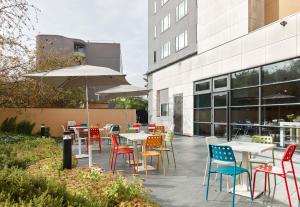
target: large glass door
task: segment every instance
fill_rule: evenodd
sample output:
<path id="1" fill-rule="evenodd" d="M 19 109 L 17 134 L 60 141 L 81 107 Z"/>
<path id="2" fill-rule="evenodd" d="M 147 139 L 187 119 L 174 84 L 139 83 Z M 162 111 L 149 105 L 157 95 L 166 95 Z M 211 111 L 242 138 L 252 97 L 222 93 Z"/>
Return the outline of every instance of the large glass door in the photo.
<path id="1" fill-rule="evenodd" d="M 214 93 L 212 98 L 213 100 L 212 120 L 213 125 L 211 126 L 213 127 L 212 131 L 214 136 L 222 138 L 226 138 L 227 136 L 228 112 L 228 93 L 226 92 L 223 92 L 219 93 Z"/>

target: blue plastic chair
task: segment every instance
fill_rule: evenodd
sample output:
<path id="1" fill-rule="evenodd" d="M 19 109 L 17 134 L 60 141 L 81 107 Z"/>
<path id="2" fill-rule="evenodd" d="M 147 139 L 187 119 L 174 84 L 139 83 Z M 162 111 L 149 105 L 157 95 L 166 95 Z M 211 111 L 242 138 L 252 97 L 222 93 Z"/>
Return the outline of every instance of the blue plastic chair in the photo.
<path id="1" fill-rule="evenodd" d="M 232 148 L 229 146 L 213 145 L 209 145 L 209 154 L 210 158 L 208 164 L 208 173 L 206 189 L 206 200 L 208 200 L 209 185 L 210 179 L 210 174 L 212 173 L 216 173 L 220 174 L 220 192 L 222 192 L 222 175 L 228 175 L 233 177 L 233 182 L 232 201 L 232 207 L 234 207 L 235 199 L 235 194 L 236 176 L 243 173 L 247 173 L 248 175 L 250 190 L 251 200 L 253 200 L 253 198 L 251 186 L 250 174 L 247 169 L 237 166 L 235 157 Z M 217 160 L 231 163 L 235 163 L 231 166 L 223 166 L 217 167 L 213 172 L 211 168 L 212 160 Z"/>

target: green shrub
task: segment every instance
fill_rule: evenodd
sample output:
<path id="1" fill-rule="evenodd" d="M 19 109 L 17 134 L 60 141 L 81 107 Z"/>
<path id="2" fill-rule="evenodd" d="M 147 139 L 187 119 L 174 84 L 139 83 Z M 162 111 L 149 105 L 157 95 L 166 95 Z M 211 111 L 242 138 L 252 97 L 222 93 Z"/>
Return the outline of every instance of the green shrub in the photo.
<path id="1" fill-rule="evenodd" d="M 17 117 L 12 117 L 10 118 L 6 118 L 1 125 L 1 131 L 6 132 L 15 132 L 16 130 L 16 121 Z"/>
<path id="2" fill-rule="evenodd" d="M 22 134 L 31 135 L 32 133 L 32 131 L 35 125 L 35 123 L 31 123 L 28 121 L 24 121 L 26 120 L 19 122 L 16 126 L 16 132 L 20 134 Z"/>
<path id="3" fill-rule="evenodd" d="M 5 206 L 43 206 L 47 207 L 66 206 L 100 206 L 100 203 L 93 201 L 87 199 L 79 195 L 72 195 L 68 193 L 65 186 L 55 182 L 56 181 L 50 181 L 45 178 L 37 176 L 32 176 L 25 172 L 19 169 L 12 169 L 6 168 L 0 171 L 0 204 L 9 204 Z"/>

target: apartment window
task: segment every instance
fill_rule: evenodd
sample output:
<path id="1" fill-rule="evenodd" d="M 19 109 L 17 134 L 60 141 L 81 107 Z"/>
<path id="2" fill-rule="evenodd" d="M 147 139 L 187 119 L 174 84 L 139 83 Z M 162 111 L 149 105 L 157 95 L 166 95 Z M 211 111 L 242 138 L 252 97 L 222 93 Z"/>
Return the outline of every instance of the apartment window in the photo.
<path id="1" fill-rule="evenodd" d="M 176 36 L 175 41 L 175 46 L 176 44 L 175 48 L 177 52 L 178 51 L 186 47 L 187 47 L 188 44 L 187 31 L 186 29 L 185 32 L 181 33 L 180 35 Z"/>
<path id="2" fill-rule="evenodd" d="M 170 41 L 168 41 L 168 42 L 164 44 L 161 48 L 161 59 L 163 59 L 169 56 L 170 56 Z"/>
<path id="3" fill-rule="evenodd" d="M 157 28 L 158 27 L 154 26 L 154 38 L 158 37 L 157 36 Z"/>
<path id="4" fill-rule="evenodd" d="M 176 21 L 177 21 L 184 17 L 187 13 L 187 0 L 185 0 L 181 2 L 176 8 Z"/>
<path id="5" fill-rule="evenodd" d="M 168 2 L 170 0 L 161 0 L 161 6 L 162 6 Z"/>
<path id="6" fill-rule="evenodd" d="M 158 13 L 157 12 L 157 3 L 158 2 L 154 1 L 154 14 Z"/>
<path id="7" fill-rule="evenodd" d="M 156 62 L 156 51 L 154 51 L 153 56 L 154 60 L 153 58 L 155 64 Z"/>
<path id="8" fill-rule="evenodd" d="M 169 114 L 169 96 L 168 89 L 164 89 L 162 90 L 158 90 L 157 93 L 157 116 L 168 116 Z"/>
<path id="9" fill-rule="evenodd" d="M 168 15 L 164 17 L 161 21 L 161 32 L 163 32 L 167 30 L 169 27 L 170 29 L 170 12 Z"/>

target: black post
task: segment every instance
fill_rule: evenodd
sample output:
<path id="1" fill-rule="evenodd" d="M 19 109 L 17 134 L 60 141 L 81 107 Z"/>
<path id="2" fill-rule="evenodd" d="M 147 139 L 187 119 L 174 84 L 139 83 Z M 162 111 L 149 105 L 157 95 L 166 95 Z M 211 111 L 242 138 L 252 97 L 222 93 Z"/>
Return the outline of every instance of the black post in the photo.
<path id="1" fill-rule="evenodd" d="M 42 139 L 43 138 L 45 138 L 45 124 L 42 123 L 41 126 L 41 131 L 40 131 Z"/>
<path id="2" fill-rule="evenodd" d="M 70 131 L 66 131 L 64 132 L 63 141 L 63 169 L 71 169 L 72 167 L 72 144 L 71 133 Z"/>

